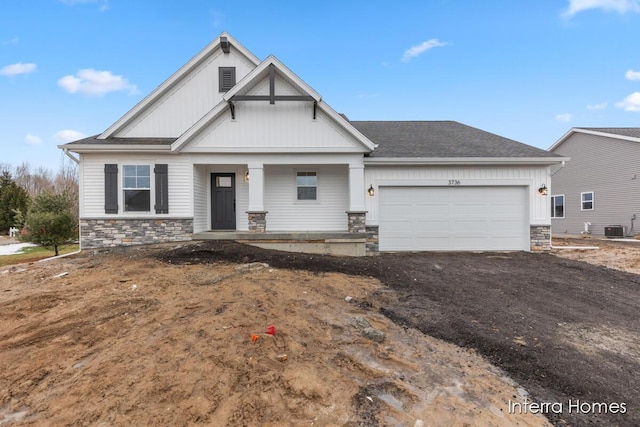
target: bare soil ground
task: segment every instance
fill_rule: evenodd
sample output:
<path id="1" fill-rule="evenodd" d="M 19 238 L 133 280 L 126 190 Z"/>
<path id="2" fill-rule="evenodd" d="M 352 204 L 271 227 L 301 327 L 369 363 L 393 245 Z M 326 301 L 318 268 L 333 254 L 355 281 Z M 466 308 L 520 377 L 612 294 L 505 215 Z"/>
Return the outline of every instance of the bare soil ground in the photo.
<path id="1" fill-rule="evenodd" d="M 555 425 L 639 425 L 640 369 L 640 276 L 547 254 L 509 253 L 459 253 L 386 254 L 378 257 L 350 258 L 275 252 L 227 242 L 191 243 L 178 247 L 166 245 L 20 265 L 0 270 L 0 425 L 262 425 L 413 426 L 418 419 L 428 426 L 546 425 L 549 421 L 539 415 L 509 410 L 509 402 L 524 402 L 525 394 L 512 377 L 538 402 L 563 402 L 561 414 L 546 414 Z M 626 403 L 626 414 L 567 413 L 567 401 Z M 274 337 L 265 333 L 268 324 L 277 328 Z M 570 256 L 572 251 L 558 251 L 559 255 Z M 640 246 L 630 256 L 638 258 Z"/>

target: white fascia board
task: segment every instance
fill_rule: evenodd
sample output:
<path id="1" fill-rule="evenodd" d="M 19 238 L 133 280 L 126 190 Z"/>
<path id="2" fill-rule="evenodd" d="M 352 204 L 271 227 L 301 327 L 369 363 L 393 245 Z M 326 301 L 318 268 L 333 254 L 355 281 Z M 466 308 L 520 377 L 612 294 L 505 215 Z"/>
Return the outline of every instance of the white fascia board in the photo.
<path id="1" fill-rule="evenodd" d="M 329 105 L 324 102 L 318 103 L 318 107 L 324 112 L 332 119 L 337 122 L 340 126 L 361 143 L 367 150 L 369 152 L 373 151 L 378 145 L 374 143 L 368 138 L 358 130 L 347 120 L 330 107 Z"/>
<path id="2" fill-rule="evenodd" d="M 548 165 L 559 164 L 570 159 L 567 157 L 556 157 L 552 158 L 536 157 L 511 158 L 507 157 L 475 157 L 419 158 L 364 158 L 364 164 L 371 166 L 399 166 L 403 165 L 408 166 L 431 165 Z"/>
<path id="3" fill-rule="evenodd" d="M 193 125 L 174 142 L 170 146 L 172 152 L 178 152 L 196 135 L 206 128 L 211 123 L 219 117 L 225 110 L 229 108 L 227 103 L 224 101 L 221 102 Z"/>
<path id="4" fill-rule="evenodd" d="M 129 111 L 100 135 L 96 139 L 105 139 L 111 136 L 139 114 L 176 84 L 211 54 L 215 50 L 220 49 L 220 37 L 227 37 L 233 48 L 237 50 L 255 65 L 259 64 L 260 60 L 232 37 L 228 33 L 223 32 L 160 85 Z"/>
<path id="5" fill-rule="evenodd" d="M 343 153 L 354 153 L 362 155 L 366 151 L 354 149 L 349 147 L 328 147 L 324 148 L 312 147 L 247 147 L 243 148 L 227 147 L 213 147 L 197 148 L 191 149 L 186 149 L 184 153 L 258 153 L 264 154 L 273 153 L 277 154 L 286 153 L 315 153 L 320 154 Z"/>
<path id="6" fill-rule="evenodd" d="M 579 133 L 610 138 L 629 141 L 634 142 L 640 142 L 640 138 L 638 138 L 612 133 L 579 128 L 573 128 L 568 132 L 549 148 L 548 151 L 552 151 L 556 149 L 563 143 L 572 135 L 575 133 Z"/>
<path id="7" fill-rule="evenodd" d="M 321 100 L 321 95 L 314 90 L 273 55 L 270 55 L 255 68 L 250 72 L 223 96 L 223 101 L 229 101 L 234 96 L 253 83 L 256 83 L 268 75 L 268 69 L 269 65 L 273 64 L 278 72 L 290 83 L 297 87 L 302 91 L 310 96 L 318 102 Z"/>
<path id="8" fill-rule="evenodd" d="M 109 144 L 100 145 L 94 144 L 78 144 L 71 146 L 59 146 L 59 148 L 65 148 L 72 152 L 83 153 L 130 152 L 155 152 L 170 153 L 170 145 L 149 145 L 121 144 L 123 145 Z"/>

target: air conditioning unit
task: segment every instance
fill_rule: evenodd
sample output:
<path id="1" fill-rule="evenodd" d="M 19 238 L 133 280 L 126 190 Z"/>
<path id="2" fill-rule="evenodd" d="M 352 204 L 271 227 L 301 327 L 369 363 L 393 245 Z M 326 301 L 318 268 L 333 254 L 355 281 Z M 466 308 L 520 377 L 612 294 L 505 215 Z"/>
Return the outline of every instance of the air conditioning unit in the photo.
<path id="1" fill-rule="evenodd" d="M 610 226 L 605 226 L 605 237 L 612 238 L 620 238 L 624 237 L 624 227 L 621 225 L 608 225 Z"/>

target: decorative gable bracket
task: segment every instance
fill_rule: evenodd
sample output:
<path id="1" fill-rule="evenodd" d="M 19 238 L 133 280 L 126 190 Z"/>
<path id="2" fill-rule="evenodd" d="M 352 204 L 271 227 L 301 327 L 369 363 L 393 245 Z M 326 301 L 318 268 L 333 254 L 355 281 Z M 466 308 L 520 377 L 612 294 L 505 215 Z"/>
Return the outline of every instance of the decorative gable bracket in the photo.
<path id="1" fill-rule="evenodd" d="M 275 64 L 269 64 L 269 95 L 233 95 L 228 101 L 230 108 L 232 119 L 235 119 L 235 107 L 234 102 L 239 101 L 269 101 L 270 104 L 275 104 L 275 101 L 308 101 L 313 102 L 313 119 L 316 120 L 317 101 L 311 95 L 275 95 Z"/>

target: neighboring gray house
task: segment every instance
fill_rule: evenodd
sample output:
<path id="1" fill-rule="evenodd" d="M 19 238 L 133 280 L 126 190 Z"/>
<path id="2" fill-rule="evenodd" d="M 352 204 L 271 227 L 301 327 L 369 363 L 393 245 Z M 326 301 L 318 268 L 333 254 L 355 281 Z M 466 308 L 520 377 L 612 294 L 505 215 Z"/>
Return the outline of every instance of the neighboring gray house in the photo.
<path id="1" fill-rule="evenodd" d="M 552 185 L 550 193 L 552 228 L 553 235 L 587 233 L 612 237 L 626 236 L 640 231 L 640 128 L 573 128 L 548 149 L 553 153 L 571 158 L 562 168 L 552 171 Z"/>
<path id="2" fill-rule="evenodd" d="M 80 247 L 87 248 L 206 238 L 249 240 L 264 246 L 330 252 L 337 246 L 349 246 L 348 253 L 365 254 L 365 250 L 400 251 L 437 250 L 525 250 L 550 248 L 549 198 L 538 190 L 550 184 L 550 168 L 565 159 L 551 153 L 453 121 L 431 122 L 353 122 L 334 111 L 316 91 L 272 55 L 261 61 L 226 32 L 222 34 L 101 134 L 61 146 L 62 150 L 79 154 L 80 218 Z"/>

